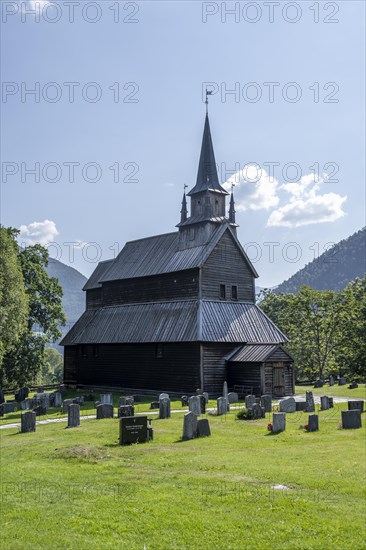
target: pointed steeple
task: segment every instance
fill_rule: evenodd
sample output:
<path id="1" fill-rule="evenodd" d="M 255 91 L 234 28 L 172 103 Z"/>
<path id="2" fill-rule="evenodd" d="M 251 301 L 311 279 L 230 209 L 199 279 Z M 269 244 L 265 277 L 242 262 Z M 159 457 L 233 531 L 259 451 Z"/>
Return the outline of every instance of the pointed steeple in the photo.
<path id="1" fill-rule="evenodd" d="M 236 218 L 235 214 L 236 214 L 235 208 L 234 193 L 234 187 L 233 185 L 232 189 L 230 201 L 229 215 L 229 219 L 230 223 L 236 224 Z"/>
<path id="2" fill-rule="evenodd" d="M 196 184 L 194 188 L 187 194 L 190 196 L 208 190 L 220 193 L 226 195 L 230 194 L 220 185 L 218 177 L 214 152 L 211 135 L 208 115 L 206 112 L 203 137 Z"/>
<path id="3" fill-rule="evenodd" d="M 185 190 L 186 186 L 184 186 L 184 193 L 182 201 L 181 216 L 181 223 L 183 223 L 187 220 L 188 216 L 188 212 L 187 203 L 186 194 Z"/>

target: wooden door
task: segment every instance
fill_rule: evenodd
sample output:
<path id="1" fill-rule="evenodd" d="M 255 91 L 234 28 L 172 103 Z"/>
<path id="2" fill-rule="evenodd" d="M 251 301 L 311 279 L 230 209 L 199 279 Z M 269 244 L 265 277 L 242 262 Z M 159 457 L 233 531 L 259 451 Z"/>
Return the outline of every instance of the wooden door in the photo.
<path id="1" fill-rule="evenodd" d="M 273 364 L 273 395 L 280 397 L 285 395 L 285 366 L 283 362 L 277 362 Z"/>

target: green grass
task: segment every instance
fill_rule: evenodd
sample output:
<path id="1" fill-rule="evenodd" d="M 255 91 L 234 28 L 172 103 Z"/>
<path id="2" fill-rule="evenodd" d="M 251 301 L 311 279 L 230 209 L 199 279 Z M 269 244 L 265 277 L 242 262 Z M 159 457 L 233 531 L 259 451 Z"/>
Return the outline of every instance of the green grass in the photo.
<path id="1" fill-rule="evenodd" d="M 118 444 L 118 420 L 84 420 L 79 428 L 66 429 L 64 424 L 38 425 L 36 433 L 20 434 L 16 428 L 1 430 L 1 484 L 2 549 L 141 549 L 153 550 L 271 548 L 295 547 L 299 549 L 364 548 L 364 498 L 365 430 L 339 430 L 341 403 L 334 410 L 319 412 L 320 432 L 308 433 L 298 427 L 307 422 L 308 415 L 302 412 L 287 416 L 287 431 L 274 436 L 265 429 L 271 415 L 261 421 L 236 421 L 234 412 L 222 418 L 209 416 L 212 437 L 181 442 L 183 413 L 174 414 L 171 419 L 154 421 L 154 442 L 122 448 Z M 270 488 L 276 484 L 286 485 L 292 491 L 276 491 Z"/>
<path id="2" fill-rule="evenodd" d="M 296 394 L 305 394 L 306 391 L 312 391 L 315 396 L 321 396 L 325 395 L 337 397 L 342 397 L 352 399 L 366 399 L 366 384 L 359 384 L 359 387 L 354 389 L 349 389 L 347 385 L 341 386 L 335 385 L 333 386 L 325 385 L 321 388 L 315 388 L 312 386 L 296 386 L 295 389 Z"/>

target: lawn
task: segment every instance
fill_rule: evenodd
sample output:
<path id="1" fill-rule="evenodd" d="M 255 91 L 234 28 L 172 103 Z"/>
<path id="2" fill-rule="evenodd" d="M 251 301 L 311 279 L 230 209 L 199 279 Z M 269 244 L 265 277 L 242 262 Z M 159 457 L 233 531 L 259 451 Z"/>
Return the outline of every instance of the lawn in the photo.
<path id="1" fill-rule="evenodd" d="M 153 419 L 154 442 L 122 448 L 118 444 L 118 420 L 84 420 L 79 428 L 68 429 L 61 423 L 38 425 L 36 433 L 22 434 L 12 428 L 1 430 L 1 485 L 2 549 L 141 549 L 153 550 L 271 548 L 295 547 L 299 549 L 364 548 L 364 522 L 365 426 L 360 430 L 339 430 L 340 411 L 347 404 L 337 404 L 334 410 L 319 412 L 320 432 L 308 433 L 298 427 L 307 422 L 308 414 L 301 412 L 287 416 L 287 431 L 275 436 L 265 429 L 272 416 L 260 421 L 236 421 L 234 412 L 222 417 L 209 417 L 212 437 L 181 442 L 183 412 L 164 420 Z M 283 485 L 290 489 L 273 490 L 274 485 Z"/>
<path id="2" fill-rule="evenodd" d="M 326 384 L 321 388 L 315 388 L 312 386 L 296 386 L 295 389 L 296 395 L 300 395 L 305 394 L 306 391 L 312 391 L 314 396 L 321 396 L 325 395 L 337 397 L 342 397 L 350 399 L 366 399 L 366 384 L 359 384 L 359 387 L 354 389 L 349 389 L 347 385 L 340 386 L 336 385 L 330 386 Z"/>

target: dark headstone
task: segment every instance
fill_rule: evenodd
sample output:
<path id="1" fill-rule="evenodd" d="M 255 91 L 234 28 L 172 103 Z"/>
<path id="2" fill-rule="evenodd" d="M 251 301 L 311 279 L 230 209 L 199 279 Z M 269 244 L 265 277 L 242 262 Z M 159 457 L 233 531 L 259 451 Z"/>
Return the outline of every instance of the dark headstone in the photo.
<path id="1" fill-rule="evenodd" d="M 65 399 L 62 403 L 62 411 L 63 413 L 67 413 L 68 411 L 68 407 L 69 405 L 74 403 L 74 400 L 72 399 Z"/>
<path id="2" fill-rule="evenodd" d="M 334 384 L 334 377 L 331 375 L 330 374 L 329 381 L 329 386 L 333 386 Z"/>
<path id="3" fill-rule="evenodd" d="M 196 437 L 197 429 L 197 415 L 193 412 L 189 412 L 184 415 L 183 434 L 183 440 L 190 440 Z"/>
<path id="4" fill-rule="evenodd" d="M 17 412 L 17 403 L 14 401 L 8 401 L 2 404 L 3 410 L 3 411 L 5 414 Z"/>
<path id="5" fill-rule="evenodd" d="M 309 412 L 314 412 L 315 410 L 315 405 L 312 391 L 307 391 L 306 394 L 306 411 Z"/>
<path id="6" fill-rule="evenodd" d="M 150 407 L 150 409 L 159 409 L 159 408 L 160 405 L 158 401 L 153 401 L 155 402 L 151 402 Z"/>
<path id="7" fill-rule="evenodd" d="M 123 405 L 118 407 L 118 418 L 125 417 L 129 417 L 134 416 L 134 406 L 128 405 Z"/>
<path id="8" fill-rule="evenodd" d="M 307 407 L 307 403 L 306 400 L 296 400 L 296 411 L 306 411 Z"/>
<path id="9" fill-rule="evenodd" d="M 206 400 L 204 395 L 203 394 L 198 396 L 200 399 L 201 410 L 201 414 L 205 414 L 206 412 Z"/>
<path id="10" fill-rule="evenodd" d="M 160 399 L 159 400 L 159 418 L 162 419 L 170 418 L 171 414 L 170 409 L 170 399 L 168 398 L 162 398 Z"/>
<path id="11" fill-rule="evenodd" d="M 114 412 L 112 404 L 104 403 L 105 404 L 102 403 L 96 407 L 96 418 L 98 419 L 102 419 L 113 418 L 113 412 Z"/>
<path id="12" fill-rule="evenodd" d="M 273 417 L 272 426 L 273 426 L 272 431 L 274 433 L 285 431 L 286 427 L 286 413 L 282 412 L 278 412 L 280 413 L 273 413 Z"/>
<path id="13" fill-rule="evenodd" d="M 354 389 L 358 388 L 358 384 L 354 381 L 352 381 L 350 385 L 347 387 L 350 389 Z"/>
<path id="14" fill-rule="evenodd" d="M 1 388 L 0 391 L 0 404 L 4 403 L 5 401 L 5 394 L 3 390 Z"/>
<path id="15" fill-rule="evenodd" d="M 272 396 L 267 394 L 265 394 L 261 396 L 261 404 L 263 408 L 264 406 L 265 412 L 271 412 L 272 410 Z"/>
<path id="16" fill-rule="evenodd" d="M 339 386 L 346 385 L 347 383 L 347 381 L 345 377 L 340 377 L 338 381 Z"/>
<path id="17" fill-rule="evenodd" d="M 181 398 L 181 403 L 182 407 L 185 407 L 189 405 L 189 399 L 187 395 L 183 395 Z"/>
<path id="18" fill-rule="evenodd" d="M 314 384 L 314 388 L 319 388 L 323 387 L 324 383 L 323 380 L 319 379 L 320 380 L 316 380 Z"/>
<path id="19" fill-rule="evenodd" d="M 3 404 L 0 404 L 0 417 L 3 417 L 4 415 L 4 408 Z"/>
<path id="20" fill-rule="evenodd" d="M 132 396 L 121 396 L 119 400 L 119 406 L 134 406 L 134 397 Z"/>
<path id="21" fill-rule="evenodd" d="M 328 397 L 329 404 L 329 408 L 334 408 L 334 401 L 333 397 Z"/>
<path id="22" fill-rule="evenodd" d="M 308 430 L 309 432 L 318 431 L 319 427 L 318 415 L 317 414 L 313 414 L 308 416 Z"/>
<path id="23" fill-rule="evenodd" d="M 27 398 L 29 394 L 29 390 L 26 386 L 15 391 L 15 400 L 20 403 L 22 401 Z"/>
<path id="24" fill-rule="evenodd" d="M 329 400 L 328 396 L 322 396 L 320 397 L 321 405 L 321 410 L 328 410 L 330 408 L 329 405 Z"/>
<path id="25" fill-rule="evenodd" d="M 354 429 L 361 428 L 362 426 L 361 415 L 361 411 L 358 409 L 353 409 L 355 410 L 342 411 L 342 428 L 345 429 Z"/>
<path id="26" fill-rule="evenodd" d="M 199 419 L 197 422 L 197 437 L 206 437 L 211 435 L 209 423 L 208 419 Z"/>
<path id="27" fill-rule="evenodd" d="M 120 422 L 119 437 L 119 445 L 125 445 L 139 443 L 143 443 L 149 440 L 150 435 L 148 432 L 147 420 L 147 416 L 140 416 L 136 417 L 121 417 L 119 421 Z"/>
<path id="28" fill-rule="evenodd" d="M 254 420 L 265 418 L 265 409 L 260 404 L 256 403 L 255 403 L 250 410 L 251 414 L 251 419 Z"/>
<path id="29" fill-rule="evenodd" d="M 33 432 L 36 431 L 36 413 L 33 411 L 27 411 L 21 414 L 21 433 Z"/>
<path id="30" fill-rule="evenodd" d="M 49 393 L 49 405 L 50 407 L 54 407 L 55 398 L 55 394 L 53 393 Z"/>
<path id="31" fill-rule="evenodd" d="M 362 413 L 364 410 L 364 401 L 362 400 L 350 400 L 352 401 L 348 401 L 348 410 L 354 410 L 356 409 L 361 411 Z"/>
<path id="32" fill-rule="evenodd" d="M 68 405 L 68 428 L 76 427 L 80 425 L 80 405 L 75 403 Z"/>
<path id="33" fill-rule="evenodd" d="M 37 406 L 33 409 L 37 416 L 42 416 L 47 414 L 47 407 L 43 404 L 41 402 L 41 404 Z"/>

